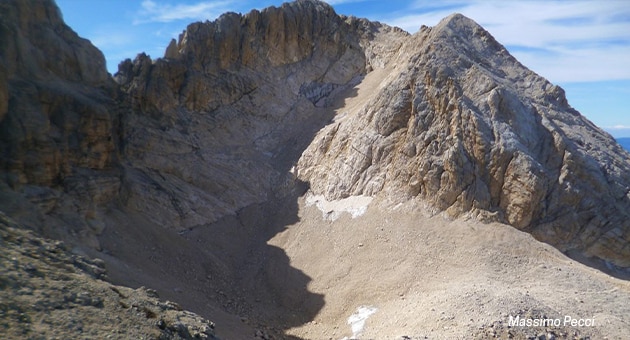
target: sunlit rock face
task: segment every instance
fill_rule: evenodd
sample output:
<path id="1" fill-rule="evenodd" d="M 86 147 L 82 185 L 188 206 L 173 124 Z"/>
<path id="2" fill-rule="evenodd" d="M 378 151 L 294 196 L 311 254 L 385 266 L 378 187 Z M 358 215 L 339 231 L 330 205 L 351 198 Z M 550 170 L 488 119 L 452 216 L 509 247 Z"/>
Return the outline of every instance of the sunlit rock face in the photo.
<path id="1" fill-rule="evenodd" d="M 627 244 L 630 237 L 629 203 L 630 164 L 628 156 L 615 141 L 569 106 L 562 90 L 520 64 L 484 29 L 468 18 L 456 14 L 442 20 L 436 27 L 423 29 L 406 39 L 398 54 L 388 61 L 381 85 L 363 103 L 347 113 L 347 117 L 322 129 L 300 159 L 298 169 L 302 179 L 309 182 L 313 191 L 330 199 L 385 193 L 394 201 L 419 200 L 427 203 L 436 212 L 444 212 L 453 217 L 465 216 L 508 223 L 564 250 L 578 249 L 588 255 L 602 258 L 624 267 L 630 265 Z"/>

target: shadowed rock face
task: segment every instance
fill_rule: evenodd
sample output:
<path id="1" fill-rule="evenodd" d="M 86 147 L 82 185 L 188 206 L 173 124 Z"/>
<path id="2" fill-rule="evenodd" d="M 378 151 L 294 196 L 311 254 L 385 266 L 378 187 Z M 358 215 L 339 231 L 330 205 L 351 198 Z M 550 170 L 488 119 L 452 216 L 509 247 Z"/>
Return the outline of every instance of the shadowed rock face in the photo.
<path id="1" fill-rule="evenodd" d="M 118 125 L 118 108 L 124 101 L 118 95 L 118 87 L 106 71 L 103 54 L 87 40 L 81 38 L 64 23 L 59 10 L 52 1 L 1 1 L 0 6 L 0 138 L 0 200 L 3 212 L 20 217 L 21 222 L 44 232 L 50 237 L 63 238 L 71 242 L 99 248 L 95 235 L 103 229 L 100 212 L 117 197 L 120 186 L 118 153 L 116 149 Z"/>
<path id="2" fill-rule="evenodd" d="M 469 19 L 455 13 L 433 28 L 424 27 L 414 35 L 368 20 L 339 16 L 323 2 L 304 0 L 243 15 L 228 13 L 213 22 L 194 23 L 167 46 L 164 58 L 153 60 L 144 54 L 121 63 L 117 75 L 108 76 L 101 52 L 66 26 L 52 1 L 1 1 L 0 6 L 0 210 L 48 236 L 64 239 L 86 252 L 120 248 L 110 259 L 141 267 L 144 256 L 151 257 L 152 241 L 185 235 L 168 249 L 163 256 L 211 263 L 212 272 L 225 280 L 200 281 L 198 272 L 184 270 L 168 274 L 183 281 L 254 297 L 285 302 L 288 308 L 309 309 L 297 319 L 280 321 L 286 328 L 308 321 L 324 303 L 322 297 L 309 295 L 305 288 L 310 278 L 291 268 L 283 250 L 268 246 L 265 241 L 298 219 L 296 200 L 307 188 L 332 200 L 354 195 L 383 196 L 395 203 L 415 200 L 424 204 L 431 213 L 444 212 L 450 216 L 505 222 L 559 248 L 599 258 L 621 267 L 630 267 L 630 156 L 616 142 L 569 106 L 562 90 L 520 64 L 487 31 Z M 286 277 L 296 278 L 290 294 L 309 301 L 310 307 L 292 305 L 282 288 Z M 165 274 L 158 266 L 128 281 L 136 283 Z M 234 279 L 254 278 L 265 284 L 234 285 Z M 259 270 L 250 277 L 231 267 L 242 266 Z M 203 239 L 204 246 L 186 246 Z"/>
<path id="3" fill-rule="evenodd" d="M 114 84 L 105 70 L 105 61 L 102 53 L 88 41 L 80 37 L 63 23 L 58 7 L 46 1 L 7 1 L 0 4 L 2 15 L 0 53 L 0 131 L 3 177 L 12 186 L 31 184 L 47 186 L 58 185 L 77 168 L 102 169 L 111 165 L 114 148 L 112 137 L 113 118 L 109 110 Z"/>

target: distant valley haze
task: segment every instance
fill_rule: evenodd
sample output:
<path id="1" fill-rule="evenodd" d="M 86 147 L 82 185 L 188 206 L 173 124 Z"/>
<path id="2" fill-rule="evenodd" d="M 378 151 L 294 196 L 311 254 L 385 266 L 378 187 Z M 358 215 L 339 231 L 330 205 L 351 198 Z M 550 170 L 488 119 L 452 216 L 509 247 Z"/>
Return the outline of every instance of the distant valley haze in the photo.
<path id="1" fill-rule="evenodd" d="M 630 151 L 630 138 L 618 138 L 617 140 L 621 146 L 622 145 L 626 150 Z"/>

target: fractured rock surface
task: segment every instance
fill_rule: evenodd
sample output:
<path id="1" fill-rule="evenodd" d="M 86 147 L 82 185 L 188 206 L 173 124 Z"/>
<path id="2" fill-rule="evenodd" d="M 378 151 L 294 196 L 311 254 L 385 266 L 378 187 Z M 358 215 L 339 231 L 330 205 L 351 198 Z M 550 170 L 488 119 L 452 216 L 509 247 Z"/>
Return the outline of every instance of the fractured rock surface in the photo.
<path id="1" fill-rule="evenodd" d="M 630 264 L 627 242 L 630 238 L 630 158 L 610 136 L 595 126 L 568 105 L 563 90 L 521 65 L 482 28 L 471 20 L 456 14 L 445 19 L 434 28 L 426 28 L 407 39 L 398 56 L 386 68 L 387 74 L 374 92 L 367 94 L 360 106 L 344 112 L 345 117 L 321 130 L 315 140 L 303 154 L 298 165 L 300 178 L 310 183 L 313 191 L 330 199 L 337 199 L 355 195 L 375 195 L 384 191 L 395 203 L 418 198 L 437 212 L 444 211 L 452 217 L 471 216 L 484 220 L 505 222 L 563 250 L 579 249 L 588 255 L 605 259 L 623 268 Z"/>
<path id="2" fill-rule="evenodd" d="M 155 290 L 142 288 L 134 290 L 127 287 L 115 286 L 101 280 L 107 278 L 102 260 L 91 260 L 72 254 L 62 242 L 44 239 L 33 234 L 4 215 L 0 213 L 0 244 L 2 250 L 0 258 L 0 333 L 4 339 L 57 338 L 141 339 L 214 339 L 214 324 L 193 313 L 183 311 L 177 303 L 160 301 Z"/>

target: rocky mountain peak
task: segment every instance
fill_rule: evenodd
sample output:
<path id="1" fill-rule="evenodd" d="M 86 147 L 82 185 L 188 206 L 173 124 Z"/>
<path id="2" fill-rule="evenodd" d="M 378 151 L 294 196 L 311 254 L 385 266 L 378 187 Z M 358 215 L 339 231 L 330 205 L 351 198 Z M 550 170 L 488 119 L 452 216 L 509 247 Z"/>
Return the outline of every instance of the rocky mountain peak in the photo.
<path id="1" fill-rule="evenodd" d="M 317 74 L 307 77 L 308 81 L 292 81 L 292 91 L 299 91 L 300 86 L 310 82 L 343 84 L 364 71 L 366 64 L 358 38 L 349 25 L 328 5 L 322 2 L 306 0 L 283 4 L 279 7 L 270 7 L 260 11 L 254 10 L 245 15 L 226 13 L 213 22 L 198 22 L 189 25 L 176 42 L 172 40 L 166 50 L 165 58 L 154 61 L 140 54 L 134 61 L 127 60 L 121 64 L 115 78 L 124 87 L 129 87 L 146 110 L 152 105 L 157 111 L 168 111 L 183 103 L 187 109 L 209 111 L 217 107 L 218 103 L 232 100 L 256 86 L 244 76 L 270 69 L 291 67 L 300 64 L 310 63 Z M 208 79 L 219 75 L 231 77 L 223 88 L 231 87 L 238 83 L 241 88 L 210 96 L 202 93 L 209 87 Z M 167 93 L 161 93 L 158 104 L 145 96 L 146 87 L 169 87 Z M 157 81 L 150 84 L 131 84 L 134 78 L 138 80 L 146 79 L 149 74 L 168 81 Z M 152 89 L 146 93 L 164 90 Z M 209 93 L 217 91 L 209 88 Z"/>
<path id="2" fill-rule="evenodd" d="M 289 167 L 296 163 L 300 179 L 310 183 L 311 190 L 331 198 L 388 193 L 396 200 L 418 199 L 452 216 L 471 215 L 512 224 L 564 249 L 580 248 L 625 267 L 629 261 L 623 250 L 607 251 L 596 241 L 627 231 L 626 212 L 616 210 L 628 203 L 625 153 L 618 153 L 609 137 L 568 106 L 563 90 L 521 65 L 484 28 L 459 13 L 451 15 L 432 28 L 425 28 L 413 35 L 380 24 L 337 15 L 329 5 L 319 1 L 298 1 L 242 15 L 228 12 L 212 22 L 192 23 L 167 49 L 166 57 L 153 60 L 144 54 L 122 63 L 116 77 L 125 99 L 119 105 L 131 111 L 123 115 L 112 116 L 107 97 L 111 95 L 96 87 L 79 89 L 75 83 L 101 87 L 108 83 L 101 53 L 63 24 L 57 7 L 48 1 L 10 1 L 2 4 L 5 13 L 12 13 L 4 26 L 4 50 L 21 57 L 4 57 L 6 79 L 29 79 L 25 82 L 9 82 L 11 90 L 32 83 L 31 97 L 23 89 L 0 91 L 13 106 L 4 108 L 4 166 L 13 185 L 34 184 L 61 185 L 81 168 L 95 170 L 125 166 L 123 203 L 137 207 L 150 207 L 145 197 L 163 197 L 162 215 L 146 215 L 182 229 L 192 227 L 277 195 L 278 182 L 290 185 Z M 334 106 L 355 86 L 369 86 L 368 93 L 352 100 L 353 107 Z M 67 98 L 55 104 L 41 106 L 28 98 Z M 43 85 L 40 74 L 54 74 L 60 86 Z M 178 190 L 153 190 L 155 181 L 167 188 L 177 182 Z M 24 149 L 40 150 L 37 157 L 24 157 Z M 41 112 L 36 121 L 17 112 Z M 265 174 L 257 186 L 246 185 L 261 173 Z M 580 213 L 565 214 L 566 205 L 573 205 Z M 206 167 L 225 169 L 207 176 Z M 593 205 L 592 196 L 605 205 L 609 209 Z M 590 182 L 579 177 L 586 168 Z M 52 53 L 61 57 L 54 60 L 43 57 Z M 19 105 L 36 106 L 32 110 L 19 109 Z M 216 208 L 204 210 L 193 208 L 202 205 Z M 62 111 L 68 105 L 74 105 L 75 111 Z M 87 129 L 75 137 L 70 131 Z M 189 199 L 191 192 L 205 199 Z M 583 228 L 594 230 L 584 237 Z M 59 89 L 70 89 L 59 97 Z M 314 143 L 305 137 L 316 135 Z"/>
<path id="3" fill-rule="evenodd" d="M 479 63 L 483 60 L 496 56 L 503 59 L 513 59 L 509 61 L 515 61 L 501 44 L 497 42 L 489 32 L 473 20 L 459 13 L 455 13 L 441 20 L 436 26 L 431 28 L 431 33 L 429 39 L 433 39 L 434 43 L 443 44 L 455 52 L 464 56 L 470 58 L 470 62 Z"/>
<path id="4" fill-rule="evenodd" d="M 219 69 L 253 68 L 275 66 L 299 61 L 314 53 L 328 53 L 337 49 L 338 45 L 347 44 L 347 26 L 328 4 L 313 0 L 301 0 L 283 4 L 279 7 L 269 7 L 260 11 L 254 10 L 244 15 L 232 12 L 223 14 L 214 21 L 196 22 L 189 25 L 180 35 L 177 41 L 171 41 L 165 54 L 166 59 L 187 59 L 189 63 L 196 63 L 205 67 L 215 67 Z"/>
<path id="5" fill-rule="evenodd" d="M 72 81 L 84 82 L 90 84 L 102 84 L 108 81 L 109 77 L 105 67 L 104 55 L 87 40 L 79 37 L 73 30 L 64 23 L 61 13 L 53 1 L 8 1 L 0 4 L 0 8 L 4 13 L 3 18 L 7 19 L 2 26 L 2 35 L 7 37 L 0 45 L 6 70 L 12 73 L 16 73 L 36 79 L 54 76 Z M 52 54 L 56 58 L 49 58 Z"/>
<path id="6" fill-rule="evenodd" d="M 580 249 L 625 267 L 630 263 L 623 249 L 609 251 L 597 241 L 627 232 L 626 211 L 617 208 L 628 203 L 625 153 L 620 153 L 613 140 L 569 106 L 562 90 L 522 65 L 480 25 L 460 14 L 450 15 L 433 28 L 423 28 L 414 35 L 377 23 L 337 15 L 329 5 L 319 1 L 298 1 L 242 15 L 230 12 L 211 22 L 193 23 L 167 47 L 165 57 L 154 60 L 143 54 L 122 63 L 115 77 L 125 98 L 119 106 L 131 111 L 115 117 L 93 97 L 105 103 L 107 94 L 98 89 L 75 91 L 68 97 L 83 104 L 91 114 L 71 115 L 47 112 L 53 123 L 33 125 L 32 131 L 17 135 L 12 127 L 24 118 L 9 106 L 4 147 L 12 185 L 64 183 L 78 168 L 97 169 L 124 167 L 122 199 L 127 206 L 151 210 L 147 196 L 164 204 L 157 215 L 146 212 L 148 218 L 185 229 L 217 219 L 253 203 L 259 203 L 282 194 L 274 188 L 291 186 L 291 166 L 296 164 L 300 179 L 309 183 L 312 191 L 332 199 L 386 193 L 395 201 L 418 200 L 453 217 L 466 215 L 509 223 L 563 249 Z M 63 24 L 54 3 L 12 1 L 2 5 L 13 17 L 6 26 L 5 50 L 23 55 L 25 63 L 14 67 L 6 62 L 9 79 L 21 69 L 49 70 L 70 88 L 73 81 L 91 85 L 105 84 L 101 53 Z M 44 134 L 56 144 L 42 144 L 42 156 L 24 159 L 16 144 L 28 148 Z M 97 132 L 81 132 L 79 154 L 69 131 L 79 125 Z M 58 48 L 63 63 L 53 64 L 42 53 Z M 369 88 L 356 98 L 345 98 L 356 86 Z M 24 91 L 0 91 L 8 96 L 23 96 Z M 572 205 L 581 213 L 566 214 L 566 205 Z M 595 196 L 606 208 L 592 205 Z M 224 169 L 208 175 L 207 168 Z M 155 191 L 155 182 L 168 189 Z M 340 100 L 354 103 L 348 108 Z"/>
<path id="7" fill-rule="evenodd" d="M 455 36 L 469 36 L 473 33 L 480 30 L 486 30 L 473 20 L 467 17 L 460 13 L 453 13 L 444 18 L 435 26 L 432 29 L 436 31 L 444 31 L 444 35 Z"/>
<path id="8" fill-rule="evenodd" d="M 388 68 L 378 87 L 340 121 L 323 129 L 299 160 L 301 178 L 310 183 L 313 191 L 330 199 L 338 199 L 356 195 L 377 195 L 385 191 L 394 202 L 417 199 L 454 217 L 466 215 L 509 223 L 565 250 L 580 249 L 588 254 L 607 259 L 620 266 L 628 266 L 628 256 L 614 239 L 628 234 L 627 209 L 610 211 L 594 204 L 593 198 L 609 207 L 630 204 L 628 193 L 628 155 L 620 151 L 611 137 L 596 127 L 568 105 L 563 90 L 523 66 L 485 30 L 468 18 L 455 14 L 443 20 L 436 27 L 421 30 L 405 42 L 398 53 L 395 65 Z M 594 164 L 608 164 L 603 169 Z M 591 176 L 586 183 L 582 176 Z M 610 189 L 617 193 L 609 197 Z M 568 205 L 573 212 L 566 214 Z"/>

